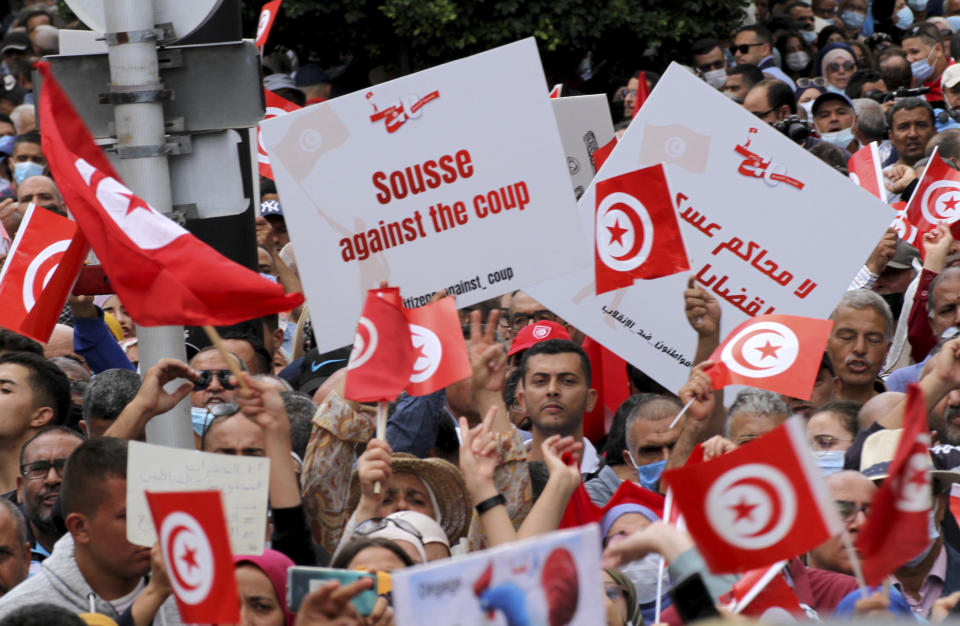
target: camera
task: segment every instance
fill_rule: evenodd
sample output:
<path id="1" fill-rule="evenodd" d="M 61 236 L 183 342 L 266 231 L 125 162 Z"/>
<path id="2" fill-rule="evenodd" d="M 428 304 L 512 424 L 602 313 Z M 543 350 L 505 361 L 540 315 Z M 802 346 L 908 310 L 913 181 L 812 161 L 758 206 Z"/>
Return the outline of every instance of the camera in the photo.
<path id="1" fill-rule="evenodd" d="M 813 127 L 807 122 L 801 119 L 796 115 L 791 115 L 781 120 L 773 123 L 772 127 L 796 143 L 802 145 L 810 135 Z"/>
<path id="2" fill-rule="evenodd" d="M 863 94 L 863 97 L 871 99 L 881 104 L 888 102 L 895 99 L 914 97 L 921 97 L 930 92 L 930 87 L 909 88 L 901 87 L 894 92 L 885 92 L 881 90 L 871 90 Z"/>

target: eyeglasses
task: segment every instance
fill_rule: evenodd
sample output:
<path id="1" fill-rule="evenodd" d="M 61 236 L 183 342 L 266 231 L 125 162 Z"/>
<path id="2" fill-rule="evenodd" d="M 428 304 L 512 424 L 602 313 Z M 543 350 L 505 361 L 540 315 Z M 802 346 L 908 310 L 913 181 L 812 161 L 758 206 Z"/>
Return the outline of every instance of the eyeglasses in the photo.
<path id="1" fill-rule="evenodd" d="M 843 439 L 829 435 L 817 435 L 813 437 L 814 450 L 831 450 L 837 443 L 852 443 L 852 440 L 848 439 Z"/>
<path id="2" fill-rule="evenodd" d="M 775 107 L 763 112 L 753 112 L 753 113 L 757 118 L 762 119 L 774 111 L 778 107 Z"/>
<path id="3" fill-rule="evenodd" d="M 531 323 L 546 321 L 557 321 L 557 316 L 548 310 L 541 310 L 531 313 L 516 313 L 511 316 L 510 321 L 510 325 L 513 330 L 519 331 Z"/>
<path id="4" fill-rule="evenodd" d="M 623 589 L 619 585 L 613 584 L 604 584 L 604 591 L 607 598 L 614 602 L 621 598 L 624 594 Z"/>
<path id="5" fill-rule="evenodd" d="M 742 54 L 747 54 L 750 47 L 765 45 L 762 41 L 759 43 L 752 43 L 746 44 L 732 45 L 728 48 L 731 54 L 736 54 L 738 51 Z"/>
<path id="6" fill-rule="evenodd" d="M 809 78 L 803 77 L 805 78 L 797 78 L 796 83 L 797 87 L 801 89 L 805 89 L 812 86 L 826 87 L 827 83 L 825 77 L 819 77 Z"/>
<path id="7" fill-rule="evenodd" d="M 200 370 L 198 379 L 193 384 L 193 391 L 201 391 L 207 389 L 211 382 L 214 375 L 217 376 L 221 386 L 227 390 L 231 390 L 236 387 L 229 382 L 229 378 L 232 373 L 230 369 L 219 369 L 215 370 Z"/>
<path id="8" fill-rule="evenodd" d="M 46 478 L 52 466 L 55 470 L 57 475 L 62 478 L 64 469 L 67 459 L 65 458 L 59 458 L 52 461 L 39 461 L 25 464 L 20 467 L 21 474 L 25 479 L 32 480 L 37 480 Z"/>
<path id="9" fill-rule="evenodd" d="M 866 517 L 869 515 L 870 507 L 870 503 L 866 503 L 858 504 L 851 501 L 836 500 L 835 504 L 842 523 L 851 523 L 856 517 L 858 513 L 862 511 Z"/>
<path id="10" fill-rule="evenodd" d="M 624 100 L 628 96 L 634 96 L 638 93 L 636 89 L 621 88 L 618 92 L 619 97 Z"/>
<path id="11" fill-rule="evenodd" d="M 405 520 L 383 517 L 381 518 L 372 518 L 358 524 L 354 530 L 354 535 L 366 536 L 382 530 L 391 524 L 404 531 L 414 536 L 423 543 L 423 536 L 417 528 Z"/>
<path id="12" fill-rule="evenodd" d="M 836 72 L 842 69 L 846 72 L 853 72 L 856 68 L 856 64 L 851 61 L 845 61 L 841 63 L 837 62 L 833 62 L 829 63 L 824 67 L 827 72 Z"/>

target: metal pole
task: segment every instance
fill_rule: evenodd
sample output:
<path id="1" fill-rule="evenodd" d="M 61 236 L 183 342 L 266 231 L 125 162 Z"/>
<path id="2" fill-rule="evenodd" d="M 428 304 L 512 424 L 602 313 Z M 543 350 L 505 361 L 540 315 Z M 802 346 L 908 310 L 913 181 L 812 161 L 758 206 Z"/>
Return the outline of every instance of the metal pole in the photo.
<path id="1" fill-rule="evenodd" d="M 161 213 L 168 214 L 172 211 L 172 194 L 167 157 L 160 149 L 166 143 L 162 105 L 158 100 L 150 100 L 148 94 L 163 89 L 159 79 L 156 41 L 147 34 L 155 28 L 152 0 L 103 0 L 112 93 L 137 94 L 132 103 L 115 103 L 114 109 L 118 150 L 137 147 L 137 152 L 148 155 L 117 159 L 117 169 L 127 186 Z M 183 326 L 138 327 L 138 341 L 141 371 L 145 371 L 166 356 L 186 360 Z M 193 439 L 189 399 L 185 399 L 169 412 L 153 418 L 147 426 L 147 439 L 152 443 L 183 448 L 193 448 Z"/>

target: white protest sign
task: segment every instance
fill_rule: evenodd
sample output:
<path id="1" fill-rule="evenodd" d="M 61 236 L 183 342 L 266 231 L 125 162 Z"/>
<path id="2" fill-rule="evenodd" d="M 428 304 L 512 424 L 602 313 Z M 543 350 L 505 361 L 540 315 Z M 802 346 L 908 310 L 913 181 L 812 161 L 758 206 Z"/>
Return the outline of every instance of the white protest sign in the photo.
<path id="1" fill-rule="evenodd" d="M 612 139 L 615 133 L 606 96 L 600 94 L 559 98 L 554 98 L 550 100 L 554 112 L 576 197 L 581 197 L 596 172 L 593 159 L 593 153 Z"/>
<path id="2" fill-rule="evenodd" d="M 663 162 L 692 270 L 702 285 L 716 295 L 722 306 L 722 336 L 751 316 L 773 312 L 826 319 L 876 244 L 891 220 L 889 212 L 878 210 L 877 200 L 854 183 L 675 63 L 669 68 L 593 182 Z M 630 287 L 596 296 L 593 267 L 524 290 L 560 316 L 675 392 L 687 379 L 697 340 L 685 317 L 683 295 L 689 272 L 652 280 L 638 280 Z M 579 199 L 579 218 L 584 232 L 594 233 L 595 183 Z"/>
<path id="3" fill-rule="evenodd" d="M 577 223 L 575 201 L 534 38 L 530 38 L 261 122 L 262 137 L 270 159 L 308 302 L 315 315 L 314 331 L 320 351 L 350 344 L 366 291 L 384 280 L 400 287 L 406 307 L 424 305 L 435 291 L 446 287 L 461 307 L 583 268 L 589 263 L 589 246 Z"/>
<path id="4" fill-rule="evenodd" d="M 567 624 L 571 626 L 605 624 L 601 559 L 601 539 L 597 523 L 579 528 L 555 532 L 477 552 L 453 560 L 449 559 L 392 572 L 393 602 L 397 626 L 409 626 L 441 622 L 450 626 L 486 624 Z"/>
<path id="5" fill-rule="evenodd" d="M 129 441 L 127 472 L 127 540 L 138 545 L 151 546 L 156 540 L 156 534 L 144 492 L 193 491 L 211 489 L 221 490 L 223 496 L 233 554 L 262 554 L 266 538 L 266 524 L 269 478 L 269 459 L 207 453 Z"/>

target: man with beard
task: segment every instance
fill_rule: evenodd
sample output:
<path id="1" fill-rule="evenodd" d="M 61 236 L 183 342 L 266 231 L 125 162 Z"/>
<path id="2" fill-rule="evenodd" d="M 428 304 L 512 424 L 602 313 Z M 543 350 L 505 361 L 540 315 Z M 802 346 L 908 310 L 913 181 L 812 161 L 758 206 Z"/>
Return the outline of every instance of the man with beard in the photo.
<path id="1" fill-rule="evenodd" d="M 25 442 L 21 450 L 20 463 L 20 472 L 17 478 L 17 494 L 28 523 L 28 539 L 31 549 L 31 569 L 39 569 L 39 564 L 46 558 L 61 535 L 52 519 L 52 510 L 60 492 L 62 474 L 67 458 L 84 440 L 74 431 L 62 426 L 53 426 L 42 430 Z"/>

